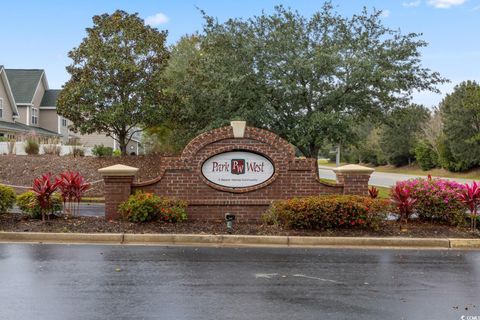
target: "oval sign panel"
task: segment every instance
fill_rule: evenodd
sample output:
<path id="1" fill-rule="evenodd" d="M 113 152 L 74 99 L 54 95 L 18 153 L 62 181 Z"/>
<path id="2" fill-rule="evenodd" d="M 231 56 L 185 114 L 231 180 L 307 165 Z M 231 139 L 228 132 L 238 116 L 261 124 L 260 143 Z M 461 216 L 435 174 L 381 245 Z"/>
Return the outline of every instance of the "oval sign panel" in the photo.
<path id="1" fill-rule="evenodd" d="M 218 154 L 205 161 L 202 166 L 202 173 L 207 180 L 215 184 L 226 187 L 237 188 L 251 187 L 262 183 L 270 179 L 274 173 L 274 167 L 271 161 L 263 156 L 252 152 L 244 151 L 233 151 Z"/>

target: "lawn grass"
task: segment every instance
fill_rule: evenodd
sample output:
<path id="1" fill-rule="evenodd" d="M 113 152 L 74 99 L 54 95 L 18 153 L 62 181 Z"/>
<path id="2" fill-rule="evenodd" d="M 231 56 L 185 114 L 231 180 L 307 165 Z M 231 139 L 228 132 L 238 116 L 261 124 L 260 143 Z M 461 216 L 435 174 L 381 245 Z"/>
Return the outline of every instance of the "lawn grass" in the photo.
<path id="1" fill-rule="evenodd" d="M 105 202 L 105 198 L 103 197 L 83 197 L 81 200 L 81 202 L 88 202 L 97 203 L 101 203 Z"/>
<path id="2" fill-rule="evenodd" d="M 389 199 L 390 197 L 390 192 L 391 188 L 387 187 L 374 186 L 379 190 L 378 197 L 378 198 L 383 199 Z"/>
<path id="3" fill-rule="evenodd" d="M 332 162 L 327 159 L 320 159 L 317 161 L 319 166 L 336 167 L 336 163 L 334 162 Z M 344 165 L 348 164 L 346 163 L 342 163 L 344 162 L 340 163 L 341 166 Z"/>
<path id="4" fill-rule="evenodd" d="M 378 190 L 379 191 L 378 196 L 379 199 L 389 199 L 390 197 L 390 192 L 391 188 L 387 187 L 375 186 Z M 336 180 L 332 179 L 330 179 L 320 178 L 320 181 L 325 183 L 334 184 L 336 183 Z M 372 185 L 368 186 L 371 187 L 372 187 Z"/>

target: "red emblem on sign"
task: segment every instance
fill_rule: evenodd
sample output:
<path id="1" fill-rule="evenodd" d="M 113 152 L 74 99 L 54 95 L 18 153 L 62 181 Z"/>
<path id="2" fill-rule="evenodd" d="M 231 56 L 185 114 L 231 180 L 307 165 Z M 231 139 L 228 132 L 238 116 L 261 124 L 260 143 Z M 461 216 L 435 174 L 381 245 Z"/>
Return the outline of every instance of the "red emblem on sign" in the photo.
<path id="1" fill-rule="evenodd" d="M 245 160 L 243 159 L 232 159 L 231 162 L 231 173 L 236 175 L 245 174 Z"/>

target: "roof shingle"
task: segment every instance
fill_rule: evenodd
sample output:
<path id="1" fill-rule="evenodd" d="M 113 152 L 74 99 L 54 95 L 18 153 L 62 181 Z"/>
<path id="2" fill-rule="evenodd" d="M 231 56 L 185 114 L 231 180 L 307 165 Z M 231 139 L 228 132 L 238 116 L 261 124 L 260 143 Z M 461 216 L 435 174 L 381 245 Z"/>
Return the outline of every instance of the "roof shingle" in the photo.
<path id="1" fill-rule="evenodd" d="M 57 100 L 59 95 L 61 91 L 60 89 L 48 89 L 50 90 L 45 90 L 40 106 L 43 107 L 56 107 Z"/>
<path id="2" fill-rule="evenodd" d="M 15 100 L 17 104 L 27 103 L 31 103 L 37 87 L 42 75 L 44 72 L 44 70 L 38 69 L 5 69 Z"/>

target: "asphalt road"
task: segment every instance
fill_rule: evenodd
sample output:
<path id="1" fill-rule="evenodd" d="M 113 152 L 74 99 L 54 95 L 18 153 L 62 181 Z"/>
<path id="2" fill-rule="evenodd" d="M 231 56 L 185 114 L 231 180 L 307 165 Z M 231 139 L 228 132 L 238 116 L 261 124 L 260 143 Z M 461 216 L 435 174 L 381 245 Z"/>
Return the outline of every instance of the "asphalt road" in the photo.
<path id="1" fill-rule="evenodd" d="M 81 202 L 80 205 L 79 214 L 82 216 L 104 216 L 104 207 L 105 207 L 104 203 L 85 203 Z M 16 205 L 11 211 L 11 213 L 21 213 L 21 211 Z"/>
<path id="2" fill-rule="evenodd" d="M 397 181 L 401 181 L 410 179 L 419 178 L 420 177 L 425 178 L 425 176 L 412 175 L 381 172 L 373 172 L 370 178 L 369 184 L 377 186 L 390 187 L 394 185 Z M 319 166 L 319 172 L 320 178 L 331 179 L 337 179 L 332 167 Z M 455 178 L 442 178 L 445 179 L 452 180 L 456 181 L 460 183 L 470 183 L 474 180 Z"/>
<path id="3" fill-rule="evenodd" d="M 0 320 L 37 319 L 239 319 L 406 319 L 461 319 L 461 316 L 480 316 L 480 252 L 446 251 L 260 248 L 221 248 L 113 246 L 0 244 Z"/>

